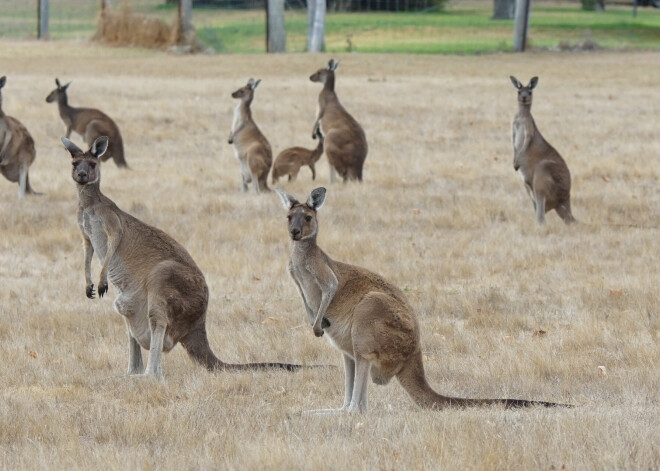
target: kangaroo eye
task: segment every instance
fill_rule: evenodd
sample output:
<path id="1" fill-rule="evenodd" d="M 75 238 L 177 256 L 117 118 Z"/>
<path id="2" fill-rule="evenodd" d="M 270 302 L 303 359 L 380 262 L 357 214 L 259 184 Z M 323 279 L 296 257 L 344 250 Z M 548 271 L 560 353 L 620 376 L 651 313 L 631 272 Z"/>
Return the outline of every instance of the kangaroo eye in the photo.
<path id="1" fill-rule="evenodd" d="M 305 217 L 305 221 L 310 222 L 312 220 L 312 216 L 308 215 L 306 216 Z"/>
<path id="2" fill-rule="evenodd" d="M 92 169 L 95 169 L 96 165 L 95 163 L 91 163 L 89 164 Z"/>

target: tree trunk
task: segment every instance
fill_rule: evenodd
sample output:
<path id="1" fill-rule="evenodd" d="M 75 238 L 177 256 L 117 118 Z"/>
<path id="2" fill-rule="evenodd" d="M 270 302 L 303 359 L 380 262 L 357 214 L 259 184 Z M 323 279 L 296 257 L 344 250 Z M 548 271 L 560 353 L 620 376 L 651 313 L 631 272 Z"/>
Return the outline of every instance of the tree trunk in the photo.
<path id="1" fill-rule="evenodd" d="M 286 36 L 284 12 L 284 0 L 267 0 L 268 16 L 268 35 L 267 52 L 272 53 L 278 53 L 285 52 L 286 46 Z"/>
<path id="2" fill-rule="evenodd" d="M 326 7 L 326 0 L 308 0 L 308 19 L 309 23 L 308 38 L 308 52 L 321 52 L 324 48 L 325 21 Z"/>
<path id="3" fill-rule="evenodd" d="M 515 0 L 494 0 L 494 4 L 493 19 L 505 19 L 509 20 L 514 18 L 515 6 Z"/>

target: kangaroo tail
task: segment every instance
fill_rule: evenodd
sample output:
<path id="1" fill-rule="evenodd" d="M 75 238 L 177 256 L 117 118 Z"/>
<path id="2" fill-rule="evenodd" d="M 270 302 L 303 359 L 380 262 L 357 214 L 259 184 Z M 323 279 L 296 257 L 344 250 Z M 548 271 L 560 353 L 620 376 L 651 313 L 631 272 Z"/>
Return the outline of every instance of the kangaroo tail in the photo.
<path id="1" fill-rule="evenodd" d="M 302 365 L 283 363 L 258 363 L 232 364 L 226 363 L 215 356 L 209 344 L 205 327 L 200 328 L 192 331 L 181 339 L 181 344 L 193 359 L 210 371 L 219 370 L 258 370 L 281 369 L 289 371 L 296 371 L 303 368 L 314 368 L 315 366 L 306 367 Z"/>
<path id="2" fill-rule="evenodd" d="M 540 401 L 536 401 L 513 399 L 476 399 L 458 398 L 440 395 L 431 388 L 426 379 L 423 365 L 421 351 L 414 353 L 410 362 L 397 374 L 397 378 L 401 384 L 411 397 L 420 407 L 424 408 L 441 409 L 447 407 L 457 406 L 462 407 L 477 406 L 493 404 L 500 404 L 507 408 L 514 408 L 538 406 L 549 407 L 574 407 L 570 405 Z"/>

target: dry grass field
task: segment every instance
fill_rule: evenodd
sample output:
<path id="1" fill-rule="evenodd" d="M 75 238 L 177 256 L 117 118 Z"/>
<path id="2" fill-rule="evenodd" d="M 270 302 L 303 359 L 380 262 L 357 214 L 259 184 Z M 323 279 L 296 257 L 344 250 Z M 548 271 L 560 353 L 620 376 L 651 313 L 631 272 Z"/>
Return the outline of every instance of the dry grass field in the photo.
<path id="1" fill-rule="evenodd" d="M 0 468 L 10 470 L 57 469 L 380 469 L 660 469 L 660 264 L 660 141 L 658 137 L 660 53 L 547 53 L 479 56 L 343 55 L 336 86 L 342 102 L 365 127 L 370 147 L 363 184 L 329 184 L 325 157 L 314 183 L 305 167 L 296 182 L 281 187 L 303 198 L 319 184 L 328 187 L 327 203 L 320 211 L 320 245 L 336 259 L 361 265 L 383 274 L 406 291 L 420 318 L 428 380 L 442 394 L 470 397 L 512 397 L 572 403 L 575 409 L 507 411 L 499 407 L 424 411 L 413 404 L 396 380 L 386 387 L 370 385 L 370 413 L 365 416 L 305 417 L 302 410 L 340 406 L 344 395 L 341 357 L 325 339 L 315 339 L 295 288 L 286 271 L 289 250 L 284 211 L 276 194 L 241 194 L 238 164 L 227 141 L 234 103 L 229 94 L 252 76 L 263 80 L 252 107 L 255 118 L 276 152 L 293 145 L 314 146 L 310 137 L 319 87 L 307 77 L 330 58 L 325 55 L 227 56 L 180 57 L 142 50 L 106 49 L 84 42 L 47 43 L 0 41 L 0 74 L 9 76 L 3 92 L 3 109 L 23 122 L 35 138 L 38 156 L 30 175 L 33 187 L 45 195 L 17 201 L 17 185 L 0 180 Z M 219 357 L 228 362 L 283 361 L 336 366 L 300 372 L 209 373 L 192 362 L 180 345 L 164 357 L 164 382 L 125 377 L 129 349 L 123 320 L 112 309 L 114 286 L 104 299 L 86 299 L 81 238 L 76 223 L 77 198 L 68 156 L 59 141 L 64 129 L 55 105 L 44 103 L 56 77 L 69 82 L 70 104 L 100 107 L 116 120 L 123 132 L 130 172 L 103 165 L 102 190 L 122 208 L 169 233 L 185 246 L 205 273 L 211 294 L 208 316 L 209 341 Z M 510 123 L 516 111 L 516 93 L 508 78 L 511 73 L 526 83 L 533 74 L 540 77 L 532 110 L 542 134 L 563 154 L 573 174 L 573 212 L 580 224 L 567 228 L 553 212 L 544 230 L 536 226 L 530 201 L 513 170 Z M 97 283 L 98 260 L 91 266 Z"/>

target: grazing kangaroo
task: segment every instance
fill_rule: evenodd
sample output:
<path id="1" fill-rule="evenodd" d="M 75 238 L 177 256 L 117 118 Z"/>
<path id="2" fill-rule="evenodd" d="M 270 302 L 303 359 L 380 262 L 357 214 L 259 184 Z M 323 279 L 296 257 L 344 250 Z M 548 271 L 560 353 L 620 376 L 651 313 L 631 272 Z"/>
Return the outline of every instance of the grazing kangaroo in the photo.
<path id="1" fill-rule="evenodd" d="M 72 156 L 72 178 L 77 183 L 78 197 L 78 223 L 83 239 L 85 266 L 86 296 L 94 299 L 95 291 L 91 276 L 91 262 L 95 251 L 101 264 L 98 291 L 100 298 L 108 292 L 108 278 L 119 292 L 114 303 L 115 310 L 125 318 L 129 338 L 129 353 L 128 374 L 143 374 L 162 378 L 162 352 L 169 352 L 179 341 L 192 358 L 209 370 L 222 369 L 234 369 L 238 370 L 276 368 L 295 370 L 301 366 L 281 363 L 226 364 L 216 357 L 209 346 L 205 324 L 209 292 L 204 276 L 186 249 L 164 232 L 146 224 L 118 208 L 100 189 L 100 159 L 108 147 L 108 138 L 103 136 L 96 139 L 88 151 L 84 152 L 64 136 L 61 141 Z M 147 365 L 144 371 L 140 347 L 150 350 Z"/>
<path id="2" fill-rule="evenodd" d="M 323 83 L 323 88 L 318 97 L 317 115 L 312 134 L 313 137 L 320 126 L 325 137 L 325 150 L 330 166 L 330 179 L 333 183 L 336 179 L 335 171 L 342 177 L 343 181 L 352 180 L 362 181 L 364 163 L 368 150 L 366 138 L 363 128 L 342 106 L 335 92 L 335 71 L 340 63 L 331 59 L 326 68 L 320 69 L 309 78 L 313 82 Z"/>
<path id="3" fill-rule="evenodd" d="M 571 212 L 570 199 L 571 178 L 568 166 L 560 155 L 543 137 L 539 131 L 531 114 L 532 96 L 532 91 L 538 83 L 538 77 L 533 77 L 528 85 L 524 86 L 515 77 L 510 76 L 512 83 L 518 90 L 518 112 L 513 120 L 512 131 L 514 154 L 514 169 L 519 172 L 524 182 L 526 190 L 532 201 L 537 221 L 541 225 L 545 224 L 545 214 L 554 209 L 567 225 L 576 221 Z"/>
<path id="4" fill-rule="evenodd" d="M 311 169 L 312 175 L 312 179 L 315 180 L 315 163 L 319 160 L 323 153 L 323 144 L 324 138 L 319 128 L 317 128 L 315 138 L 318 138 L 319 142 L 316 148 L 311 150 L 301 147 L 294 147 L 283 150 L 276 158 L 273 165 L 272 176 L 272 181 L 275 185 L 279 178 L 288 174 L 288 181 L 295 180 L 302 166 L 307 165 Z"/>
<path id="5" fill-rule="evenodd" d="M 420 341 L 420 328 L 413 309 L 401 290 L 377 274 L 363 268 L 332 260 L 316 243 L 318 230 L 317 213 L 325 201 L 326 188 L 316 188 L 304 204 L 280 189 L 276 189 L 288 213 L 288 231 L 293 242 L 288 269 L 300 294 L 314 333 L 318 337 L 327 334 L 330 342 L 343 353 L 345 372 L 345 397 L 342 409 L 313 411 L 317 413 L 329 413 L 345 410 L 352 412 L 367 412 L 367 387 L 369 373 L 374 383 L 385 385 L 394 375 L 416 403 L 424 408 L 441 408 L 453 405 L 463 406 L 491 404 L 501 404 L 506 407 L 541 406 L 558 406 L 562 404 L 512 399 L 467 399 L 443 396 L 435 392 L 428 384 L 425 376 Z"/>
<path id="6" fill-rule="evenodd" d="M 242 192 L 248 192 L 248 184 L 252 183 L 255 192 L 270 191 L 267 184 L 267 179 L 272 163 L 272 149 L 267 139 L 261 132 L 252 117 L 250 106 L 254 96 L 254 92 L 261 81 L 250 78 L 245 86 L 232 93 L 232 97 L 241 100 L 235 109 L 232 126 L 228 142 L 234 146 L 235 154 L 239 162 L 242 176 Z"/>
<path id="7" fill-rule="evenodd" d="M 89 147 L 100 136 L 109 136 L 109 143 L 106 151 L 100 160 L 105 161 L 112 158 L 118 167 L 128 167 L 125 157 L 122 137 L 117 125 L 109 116 L 97 109 L 87 108 L 76 108 L 69 106 L 67 92 L 70 82 L 62 86 L 56 77 L 55 82 L 57 87 L 46 97 L 46 103 L 57 101 L 59 113 L 66 127 L 66 137 L 70 138 L 73 130 L 80 135 Z"/>
<path id="8" fill-rule="evenodd" d="M 1 89 L 5 86 L 7 81 L 6 76 L 0 78 L 0 171 L 11 183 L 19 182 L 19 198 L 23 198 L 26 194 L 38 194 L 30 187 L 29 176 L 29 168 L 36 158 L 35 142 L 25 126 L 16 119 L 5 114 L 2 108 L 2 94 Z"/>

